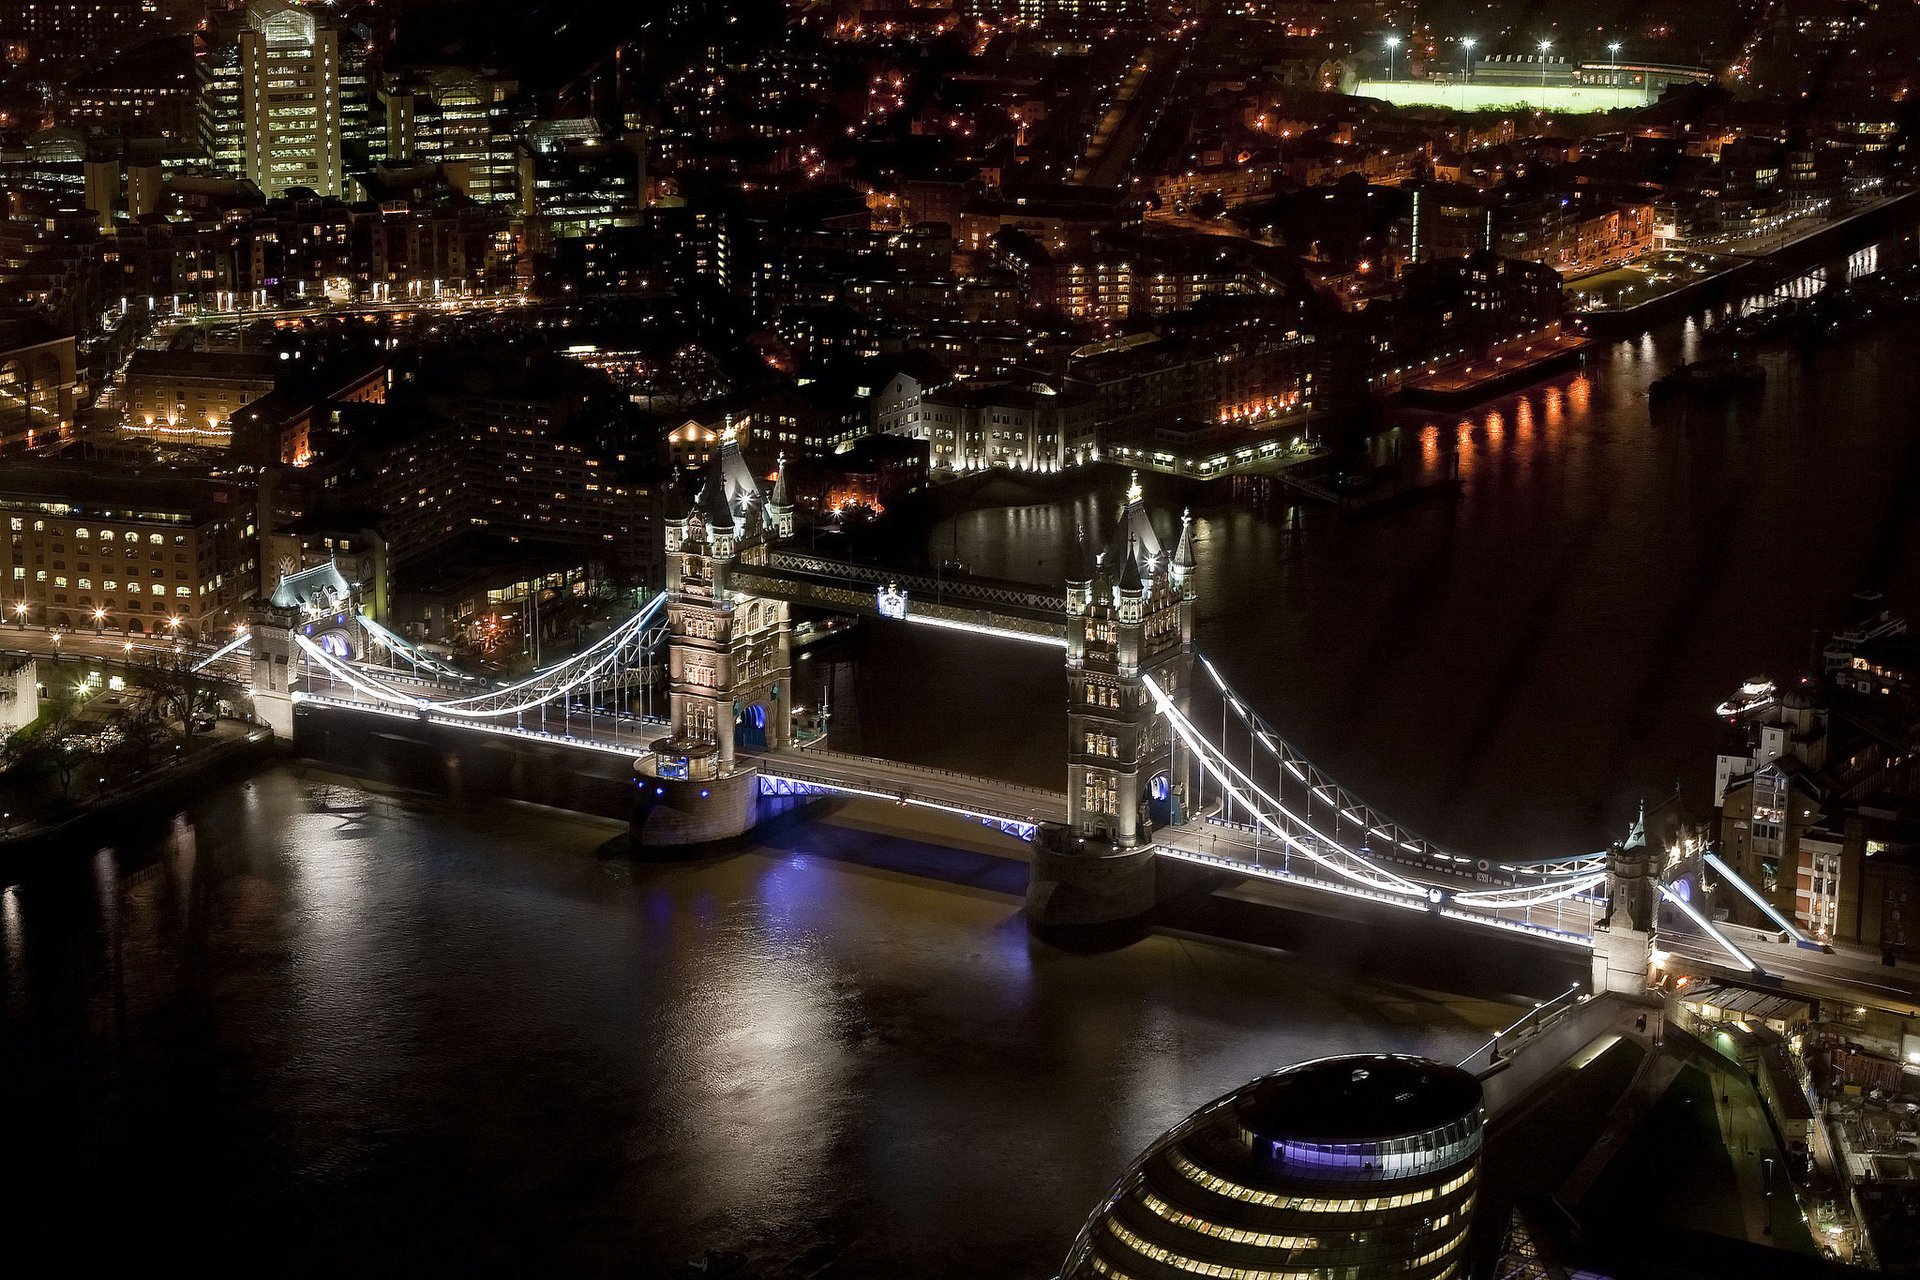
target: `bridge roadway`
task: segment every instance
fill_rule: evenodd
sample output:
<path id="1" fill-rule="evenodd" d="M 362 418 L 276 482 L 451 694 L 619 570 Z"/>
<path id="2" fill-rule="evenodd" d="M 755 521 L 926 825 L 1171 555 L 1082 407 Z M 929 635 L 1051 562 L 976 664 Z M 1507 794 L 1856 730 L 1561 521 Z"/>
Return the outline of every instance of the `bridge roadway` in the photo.
<path id="1" fill-rule="evenodd" d="M 98 634 L 90 630 L 55 631 L 36 626 L 0 628 L 0 653 L 9 657 L 49 658 L 78 662 L 96 662 L 108 666 L 135 666 L 178 653 L 197 662 L 216 651 L 213 646 L 187 641 L 175 642 L 164 635 L 128 634 L 109 628 Z M 247 677 L 249 661 L 243 653 L 234 653 L 210 666 L 207 671 L 224 678 L 240 679 Z"/>
<path id="2" fill-rule="evenodd" d="M 1883 965 L 1877 953 L 1848 944 L 1837 944 L 1831 954 L 1778 940 L 1779 934 L 1759 934 L 1753 929 L 1722 924 L 1721 931 L 1764 970 L 1763 975 L 1749 972 L 1705 933 L 1672 929 L 1661 932 L 1654 943 L 1659 966 L 1669 972 L 1719 980 L 1734 985 L 1827 1003 L 1877 1009 L 1903 1017 L 1920 1019 L 1920 966 L 1906 960 L 1893 966 Z"/>
<path id="3" fill-rule="evenodd" d="M 1289 889 L 1310 889 L 1507 932 L 1549 944 L 1587 949 L 1599 903 L 1588 897 L 1539 906 L 1465 905 L 1447 900 L 1435 903 L 1350 882 L 1298 852 L 1287 852 L 1241 827 L 1203 818 L 1153 832 L 1154 844 L 1168 857 L 1244 877 L 1248 892 L 1269 885 L 1276 904 L 1285 904 Z M 1802 948 L 1747 929 L 1729 928 L 1726 932 L 1765 972 L 1756 976 L 1705 935 L 1668 929 L 1656 941 L 1667 969 L 1806 998 L 1881 1009 L 1920 1018 L 1920 965 L 1883 966 L 1874 954 L 1845 946 L 1828 953 Z M 816 747 L 741 753 L 758 764 L 765 776 L 788 779 L 811 788 L 881 798 L 950 812 L 1009 828 L 1066 819 L 1068 798 L 1062 793 L 951 771 L 829 751 Z M 492 725 L 429 712 L 433 723 L 616 754 L 638 754 L 666 729 L 662 721 L 563 708 Z M 333 705 L 415 719 L 421 711 L 380 702 L 309 669 L 302 679 L 303 697 L 315 706 Z M 1392 871 L 1448 895 L 1491 888 L 1462 874 L 1395 864 Z M 454 687 L 401 672 L 381 671 L 383 681 L 430 696 L 453 693 Z M 99 657 L 109 661 L 120 644 L 110 635 L 98 643 Z"/>

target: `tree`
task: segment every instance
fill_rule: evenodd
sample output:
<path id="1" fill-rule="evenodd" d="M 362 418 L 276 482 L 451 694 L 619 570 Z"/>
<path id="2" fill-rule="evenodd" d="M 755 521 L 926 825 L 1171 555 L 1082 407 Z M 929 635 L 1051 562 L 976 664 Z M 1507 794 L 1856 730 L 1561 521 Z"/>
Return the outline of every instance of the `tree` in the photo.
<path id="1" fill-rule="evenodd" d="M 195 667 L 192 655 L 177 650 L 150 655 L 137 665 L 134 674 L 135 681 L 149 692 L 155 707 L 166 721 L 177 725 L 182 737 L 191 737 L 195 722 L 212 714 L 222 698 L 237 693 L 238 689 L 232 682 Z"/>

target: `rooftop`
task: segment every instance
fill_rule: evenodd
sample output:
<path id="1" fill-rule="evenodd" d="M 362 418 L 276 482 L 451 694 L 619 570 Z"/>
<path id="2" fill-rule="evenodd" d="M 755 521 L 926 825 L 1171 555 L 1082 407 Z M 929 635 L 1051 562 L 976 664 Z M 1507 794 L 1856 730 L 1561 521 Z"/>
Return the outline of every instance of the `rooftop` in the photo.
<path id="1" fill-rule="evenodd" d="M 1432 1131 L 1476 1113 L 1481 1103 L 1481 1086 L 1468 1072 L 1456 1067 L 1404 1055 L 1357 1055 L 1316 1060 L 1273 1073 L 1244 1088 L 1234 1107 L 1239 1121 L 1249 1131 L 1272 1141 L 1370 1142 Z"/>

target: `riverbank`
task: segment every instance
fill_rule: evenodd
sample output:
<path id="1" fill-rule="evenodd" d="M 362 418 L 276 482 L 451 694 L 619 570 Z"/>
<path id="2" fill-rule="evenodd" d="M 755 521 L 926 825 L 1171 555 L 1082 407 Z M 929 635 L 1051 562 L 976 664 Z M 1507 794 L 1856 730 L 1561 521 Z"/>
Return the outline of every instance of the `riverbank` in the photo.
<path id="1" fill-rule="evenodd" d="M 0 835 L 0 857 L 26 857 L 69 848 L 114 819 L 123 819 L 148 809 L 170 808 L 179 805 L 210 778 L 218 775 L 235 776 L 277 755 L 270 733 L 248 729 L 237 735 L 197 745 L 122 782 L 113 783 L 45 815 L 11 820 Z"/>
<path id="2" fill-rule="evenodd" d="M 1920 188 L 1881 198 L 1842 217 L 1830 220 L 1763 250 L 1716 249 L 1662 251 L 1648 257 L 1656 267 L 1663 258 L 1676 259 L 1694 276 L 1627 306 L 1580 308 L 1577 312 L 1590 332 L 1601 338 L 1628 337 L 1727 299 L 1734 291 L 1763 288 L 1836 253 L 1842 253 L 1897 230 L 1920 211 Z M 1599 281 L 1639 270 L 1630 264 L 1569 287 L 1576 295 Z M 1716 266 L 1699 271 L 1689 263 L 1710 258 Z"/>

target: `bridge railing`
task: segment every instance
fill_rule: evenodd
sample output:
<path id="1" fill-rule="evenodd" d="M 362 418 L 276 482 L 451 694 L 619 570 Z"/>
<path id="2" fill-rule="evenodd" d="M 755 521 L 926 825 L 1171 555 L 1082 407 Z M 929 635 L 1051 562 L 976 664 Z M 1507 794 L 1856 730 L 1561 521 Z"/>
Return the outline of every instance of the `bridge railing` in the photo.
<path id="1" fill-rule="evenodd" d="M 891 760 L 885 758 L 813 748 L 783 753 L 766 753 L 756 756 L 771 766 L 790 766 L 801 769 L 814 762 L 827 766 L 842 765 L 851 770 L 864 770 L 873 775 L 904 774 L 914 777 L 972 784 L 1009 794 L 1018 794 L 1065 804 L 1066 793 L 952 770 Z"/>
<path id="2" fill-rule="evenodd" d="M 1467 1055 L 1457 1064 L 1463 1069 L 1483 1054 L 1491 1053 L 1496 1060 L 1502 1048 L 1511 1052 L 1555 1024 L 1566 1014 L 1582 1002 L 1578 984 L 1574 984 L 1561 994 L 1548 1001 L 1537 1003 L 1517 1020 Z"/>

